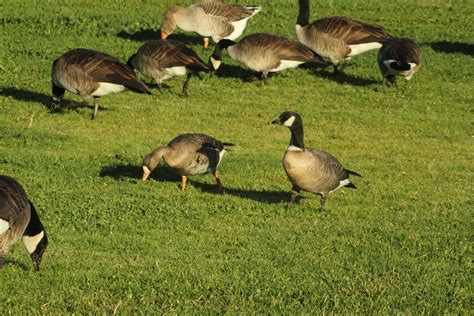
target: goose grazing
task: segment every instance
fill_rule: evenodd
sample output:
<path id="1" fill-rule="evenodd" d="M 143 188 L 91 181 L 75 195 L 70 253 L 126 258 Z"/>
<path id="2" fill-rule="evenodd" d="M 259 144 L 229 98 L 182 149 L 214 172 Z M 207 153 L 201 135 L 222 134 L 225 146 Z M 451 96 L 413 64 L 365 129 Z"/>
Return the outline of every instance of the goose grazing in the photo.
<path id="1" fill-rule="evenodd" d="M 4 257 L 8 252 L 11 247 L 18 239 L 22 238 L 24 244 L 33 261 L 35 270 L 38 271 L 43 254 L 48 244 L 48 239 L 44 228 L 33 205 L 29 200 L 24 190 L 19 183 L 12 178 L 4 175 L 0 175 L 0 269 L 4 262 Z"/>
<path id="2" fill-rule="evenodd" d="M 293 185 L 292 189 L 290 206 L 293 203 L 301 190 L 321 195 L 321 209 L 324 208 L 325 201 L 329 194 L 343 187 L 356 188 L 356 186 L 350 182 L 349 177 L 351 175 L 361 176 L 357 173 L 344 168 L 334 156 L 324 151 L 305 147 L 304 142 L 303 124 L 300 114 L 293 112 L 284 112 L 271 124 L 280 124 L 289 128 L 291 132 L 291 137 L 290 142 L 283 159 L 283 167 L 289 179 Z"/>
<path id="3" fill-rule="evenodd" d="M 194 72 L 205 71 L 209 71 L 208 67 L 193 50 L 187 47 L 184 43 L 173 40 L 156 40 L 145 43 L 135 54 L 131 56 L 127 63 L 131 67 L 138 70 L 147 77 L 153 78 L 161 89 L 162 81 L 180 75 L 188 75 L 183 87 L 182 96 L 188 96 L 188 88 L 191 77 Z"/>
<path id="4" fill-rule="evenodd" d="M 164 13 L 164 17 L 160 27 L 161 35 L 161 39 L 165 39 L 168 35 L 172 34 L 176 27 L 189 32 L 194 32 L 204 37 L 204 47 L 207 48 L 209 44 L 208 37 L 212 37 L 213 41 L 216 43 L 223 39 L 236 40 L 243 32 L 249 19 L 262 9 L 258 6 L 233 5 L 211 0 L 206 0 L 187 7 L 175 6 L 171 6 L 166 9 Z"/>
<path id="5" fill-rule="evenodd" d="M 150 94 L 149 88 L 141 81 L 137 79 L 132 69 L 114 57 L 108 55 L 97 51 L 79 48 L 68 51 L 53 62 L 52 69 L 52 88 L 53 102 L 60 104 L 66 90 L 79 95 L 87 106 L 90 96 L 94 97 L 94 113 L 92 119 L 97 117 L 99 105 L 98 99 L 102 96 L 128 89 L 140 93 L 146 93 Z"/>
<path id="6" fill-rule="evenodd" d="M 162 146 L 158 147 L 145 157 L 143 161 L 143 175 L 142 180 L 146 181 L 150 174 L 157 166 L 162 157 L 167 165 L 176 170 L 182 175 L 182 184 L 181 188 L 184 192 L 186 185 L 188 176 L 193 175 L 200 175 L 208 173 L 212 173 L 217 183 L 217 192 L 222 194 L 223 188 L 220 179 L 220 175 L 217 169 L 226 151 L 224 146 L 234 146 L 229 143 L 224 143 L 206 134 L 182 134 L 171 140 L 167 146 Z"/>
<path id="7" fill-rule="evenodd" d="M 389 36 L 383 28 L 379 26 L 366 23 L 362 21 L 352 19 L 345 17 L 336 16 L 323 18 L 309 24 L 310 10 L 310 5 L 309 0 L 299 0 L 299 13 L 296 26 L 296 34 L 299 41 L 323 57 L 329 59 L 332 63 L 336 72 L 338 64 L 342 61 L 341 71 L 345 68 L 352 57 L 370 50 L 380 48 Z"/>
<path id="8" fill-rule="evenodd" d="M 226 48 L 230 57 L 241 62 L 251 69 L 259 73 L 260 78 L 267 84 L 268 73 L 277 72 L 290 68 L 294 68 L 304 63 L 313 62 L 324 64 L 320 56 L 304 45 L 281 36 L 269 33 L 256 33 L 247 36 L 238 42 L 227 40 L 222 40 L 217 44 L 213 54 L 210 58 L 209 62 L 211 70 L 217 70 L 220 66 L 222 58 L 222 50 Z"/>
<path id="9" fill-rule="evenodd" d="M 421 56 L 419 48 L 413 40 L 404 38 L 391 38 L 385 42 L 379 51 L 378 56 L 378 64 L 383 77 L 382 83 L 385 85 L 387 81 L 392 84 L 396 84 L 396 75 L 404 76 L 406 84 L 411 79 L 414 74 L 418 71 L 421 66 Z"/>

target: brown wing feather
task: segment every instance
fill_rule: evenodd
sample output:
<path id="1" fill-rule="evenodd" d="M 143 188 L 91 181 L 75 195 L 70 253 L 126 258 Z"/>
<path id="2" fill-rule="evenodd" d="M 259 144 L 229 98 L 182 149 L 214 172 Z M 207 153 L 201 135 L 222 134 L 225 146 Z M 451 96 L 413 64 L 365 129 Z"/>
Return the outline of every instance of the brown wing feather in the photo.
<path id="1" fill-rule="evenodd" d="M 391 59 L 405 63 L 414 63 L 418 65 L 421 63 L 421 57 L 419 49 L 415 42 L 409 39 L 401 38 L 394 38 L 388 40 L 381 49 L 381 59 L 384 60 Z"/>
<path id="2" fill-rule="evenodd" d="M 373 42 L 379 42 L 383 43 L 389 36 L 383 28 L 379 26 L 366 23 L 362 21 L 351 19 L 344 17 L 335 16 L 321 19 L 314 22 L 310 25 L 310 28 L 314 28 L 316 31 L 326 33 L 333 37 L 343 40 L 349 45 L 359 44 Z"/>
<path id="3" fill-rule="evenodd" d="M 195 5 L 203 9 L 206 14 L 222 18 L 232 22 L 241 20 L 249 17 L 260 7 L 256 6 L 252 6 L 232 5 L 216 1 L 205 1 Z"/>
<path id="4" fill-rule="evenodd" d="M 13 225 L 19 220 L 21 212 L 27 208 L 29 204 L 28 199 L 26 193 L 19 183 L 13 179 L 7 176 L 0 175 L 0 219 L 7 221 L 12 225 Z"/>

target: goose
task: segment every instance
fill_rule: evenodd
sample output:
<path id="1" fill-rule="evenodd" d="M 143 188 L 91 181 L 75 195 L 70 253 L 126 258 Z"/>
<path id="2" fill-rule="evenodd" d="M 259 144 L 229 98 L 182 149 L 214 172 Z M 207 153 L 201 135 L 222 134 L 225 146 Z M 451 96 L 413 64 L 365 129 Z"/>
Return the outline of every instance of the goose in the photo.
<path id="1" fill-rule="evenodd" d="M 66 90 L 79 95 L 87 106 L 90 95 L 94 97 L 94 111 L 92 119 L 97 117 L 99 105 L 98 101 L 99 97 L 129 89 L 135 92 L 151 94 L 149 88 L 141 81 L 137 79 L 132 69 L 114 57 L 97 51 L 80 48 L 76 48 L 65 53 L 53 62 L 52 69 L 52 94 L 54 103 L 60 104 Z"/>
<path id="2" fill-rule="evenodd" d="M 217 184 L 216 192 L 223 193 L 223 188 L 220 179 L 220 174 L 217 169 L 226 151 L 225 146 L 234 146 L 229 143 L 224 143 L 206 134 L 186 133 L 178 136 L 169 142 L 168 146 L 160 146 L 144 157 L 143 164 L 143 175 L 142 180 L 146 181 L 150 174 L 157 166 L 162 158 L 163 158 L 167 165 L 179 172 L 182 178 L 182 182 L 181 191 L 185 190 L 188 176 L 193 175 L 201 175 L 212 172 Z"/>
<path id="3" fill-rule="evenodd" d="M 377 59 L 379 67 L 383 77 L 382 83 L 385 85 L 387 81 L 392 84 L 396 84 L 396 75 L 404 76 L 406 84 L 418 70 L 421 66 L 421 56 L 419 48 L 413 40 L 405 38 L 391 38 L 385 42 L 379 51 Z"/>
<path id="4" fill-rule="evenodd" d="M 257 33 L 246 36 L 238 42 L 225 39 L 220 41 L 216 46 L 214 51 L 209 61 L 210 68 L 213 72 L 221 66 L 222 50 L 226 48 L 230 57 L 241 62 L 251 69 L 259 73 L 260 79 L 261 77 L 266 85 L 268 82 L 268 73 L 277 72 L 290 68 L 294 68 L 304 63 L 313 62 L 324 64 L 320 56 L 307 47 L 299 43 L 278 35 L 270 33 Z"/>
<path id="5" fill-rule="evenodd" d="M 35 271 L 38 271 L 43 254 L 48 244 L 48 239 L 44 228 L 39 218 L 35 208 L 27 196 L 26 192 L 18 182 L 9 176 L 0 175 L 0 269 L 5 261 L 4 257 L 15 243 L 21 238 L 33 262 Z"/>
<path id="6" fill-rule="evenodd" d="M 178 27 L 185 31 L 197 33 L 204 37 L 204 47 L 207 48 L 209 44 L 209 36 L 216 43 L 223 39 L 227 39 L 234 40 L 242 34 L 246 27 L 248 20 L 261 10 L 261 6 L 247 5 L 236 5 L 226 4 L 219 1 L 206 0 L 187 7 L 175 6 L 171 6 L 166 9 L 164 13 L 164 17 L 160 27 L 161 35 L 161 39 L 165 39 Z"/>
<path id="7" fill-rule="evenodd" d="M 310 11 L 310 5 L 309 0 L 299 0 L 299 13 L 296 25 L 296 33 L 298 41 L 302 43 L 323 57 L 330 60 L 334 67 L 334 72 L 338 71 L 337 65 L 342 61 L 343 63 L 339 70 L 343 71 L 353 56 L 355 56 L 370 50 L 380 48 L 389 37 L 385 30 L 379 26 L 341 16 L 326 17 L 309 23 Z"/>
<path id="8" fill-rule="evenodd" d="M 289 145 L 283 157 L 283 167 L 288 177 L 292 184 L 291 200 L 290 205 L 292 205 L 301 190 L 319 194 L 321 198 L 320 203 L 321 211 L 324 207 L 328 195 L 343 187 L 357 188 L 349 179 L 349 175 L 362 176 L 356 172 L 344 168 L 334 156 L 327 152 L 320 150 L 309 148 L 304 146 L 304 138 L 302 117 L 297 113 L 287 111 L 280 114 L 280 116 L 271 123 L 283 125 L 289 128 L 291 132 L 291 137 Z"/>
<path id="9" fill-rule="evenodd" d="M 180 75 L 188 75 L 183 87 L 182 96 L 188 96 L 188 86 L 193 72 L 208 71 L 208 67 L 193 50 L 187 47 L 184 43 L 173 40 L 155 40 L 146 43 L 138 49 L 137 53 L 131 56 L 126 64 L 139 71 L 147 77 L 153 78 L 161 89 L 162 81 Z"/>

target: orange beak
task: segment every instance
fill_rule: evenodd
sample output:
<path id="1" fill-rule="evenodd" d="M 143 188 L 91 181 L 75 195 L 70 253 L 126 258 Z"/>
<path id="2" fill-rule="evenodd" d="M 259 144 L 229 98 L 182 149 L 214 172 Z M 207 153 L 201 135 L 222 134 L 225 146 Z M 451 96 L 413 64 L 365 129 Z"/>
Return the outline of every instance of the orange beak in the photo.
<path id="1" fill-rule="evenodd" d="M 210 39 L 206 38 L 204 40 L 204 48 L 207 49 L 209 45 L 209 40 Z"/>
<path id="2" fill-rule="evenodd" d="M 161 34 L 161 39 L 164 40 L 168 37 L 168 33 L 167 35 L 166 33 L 162 31 Z"/>

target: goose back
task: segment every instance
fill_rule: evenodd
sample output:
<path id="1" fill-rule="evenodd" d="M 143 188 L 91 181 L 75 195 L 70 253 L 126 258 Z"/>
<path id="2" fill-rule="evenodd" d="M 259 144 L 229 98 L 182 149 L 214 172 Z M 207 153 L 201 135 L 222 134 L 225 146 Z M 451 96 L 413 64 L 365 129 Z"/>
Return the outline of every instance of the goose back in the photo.
<path id="1" fill-rule="evenodd" d="M 394 75 L 403 75 L 408 81 L 416 73 L 421 66 L 422 63 L 420 50 L 413 40 L 405 38 L 393 38 L 386 41 L 378 53 L 378 64 L 383 76 Z"/>

